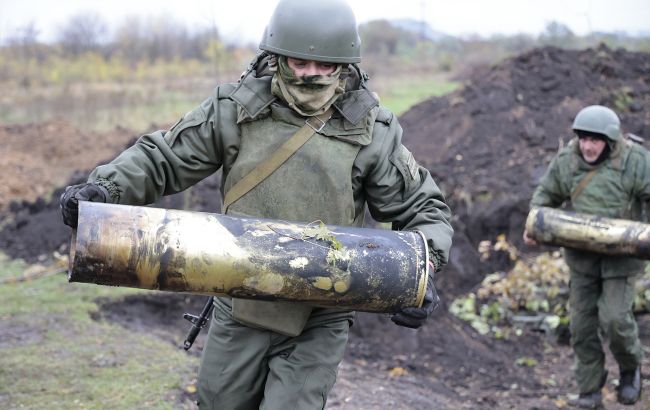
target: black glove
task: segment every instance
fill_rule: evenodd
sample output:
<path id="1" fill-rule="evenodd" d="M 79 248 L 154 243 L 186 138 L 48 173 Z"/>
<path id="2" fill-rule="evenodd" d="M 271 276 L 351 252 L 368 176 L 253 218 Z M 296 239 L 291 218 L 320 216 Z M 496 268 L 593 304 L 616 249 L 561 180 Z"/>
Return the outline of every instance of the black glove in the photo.
<path id="1" fill-rule="evenodd" d="M 79 201 L 101 202 L 105 203 L 109 195 L 106 189 L 93 183 L 86 183 L 83 184 L 68 186 L 60 198 L 60 206 L 64 223 L 72 228 L 76 228 L 78 223 L 78 205 Z"/>
<path id="2" fill-rule="evenodd" d="M 397 325 L 406 327 L 416 329 L 422 326 L 430 314 L 438 307 L 440 299 L 439 299 L 434 285 L 433 268 L 428 275 L 428 281 L 423 303 L 421 308 L 411 307 L 402 308 L 401 311 L 391 316 L 391 320 Z"/>

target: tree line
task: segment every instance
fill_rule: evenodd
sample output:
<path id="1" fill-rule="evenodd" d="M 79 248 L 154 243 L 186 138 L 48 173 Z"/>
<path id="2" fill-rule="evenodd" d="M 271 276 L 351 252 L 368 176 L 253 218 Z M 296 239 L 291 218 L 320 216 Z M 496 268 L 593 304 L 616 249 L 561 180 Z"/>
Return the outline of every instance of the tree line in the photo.
<path id="1" fill-rule="evenodd" d="M 126 18 L 113 31 L 99 14 L 83 13 L 72 16 L 58 29 L 54 42 L 40 42 L 40 31 L 34 23 L 27 24 L 6 37 L 0 48 L 0 58 L 13 63 L 0 68 L 0 81 L 25 74 L 22 65 L 32 64 L 31 71 L 39 70 L 38 64 L 50 64 L 54 61 L 88 60 L 95 64 L 101 63 L 126 66 L 120 73 L 139 67 L 172 62 L 193 62 L 194 66 L 210 66 L 209 74 L 239 70 L 255 52 L 256 44 L 230 44 L 223 40 L 216 26 L 190 29 L 169 15 L 143 19 L 135 16 Z M 434 36 L 429 35 L 432 31 L 425 23 L 416 21 L 398 22 L 383 20 L 375 20 L 359 26 L 363 46 L 364 66 L 370 71 L 392 70 L 398 67 L 411 70 L 415 68 L 438 71 L 454 71 L 470 64 L 492 64 L 508 56 L 546 45 L 573 48 L 583 48 L 604 43 L 612 48 L 621 47 L 636 51 L 650 52 L 650 37 L 634 37 L 619 33 L 593 33 L 586 36 L 578 36 L 562 23 L 552 21 L 540 35 L 521 34 L 508 36 L 500 35 L 484 38 L 476 36 L 460 38 L 438 33 Z M 187 70 L 181 70 L 182 74 L 187 74 Z M 50 74 L 49 78 L 59 78 Z"/>
<path id="2" fill-rule="evenodd" d="M 119 56 L 131 62 L 136 62 L 146 58 L 151 61 L 162 60 L 170 60 L 176 58 L 205 60 L 211 58 L 210 48 L 224 47 L 216 27 L 205 27 L 191 31 L 183 24 L 168 16 L 145 18 L 134 16 L 126 17 L 114 31 L 109 31 L 108 24 L 100 15 L 93 13 L 82 13 L 70 17 L 56 32 L 54 41 L 47 43 L 40 41 L 40 30 L 33 21 L 17 29 L 5 39 L 3 48 L 22 52 L 21 57 L 44 59 L 48 53 L 57 53 L 62 56 L 74 58 L 89 52 L 97 53 L 106 58 Z"/>

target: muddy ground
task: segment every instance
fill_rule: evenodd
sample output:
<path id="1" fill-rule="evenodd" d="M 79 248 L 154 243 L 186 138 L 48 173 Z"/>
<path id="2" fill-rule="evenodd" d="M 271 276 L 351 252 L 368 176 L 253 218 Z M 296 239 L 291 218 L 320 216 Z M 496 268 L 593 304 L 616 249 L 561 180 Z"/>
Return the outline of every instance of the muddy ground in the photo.
<path id="1" fill-rule="evenodd" d="M 459 408 L 552 409 L 565 407 L 568 394 L 577 392 L 571 373 L 571 350 L 548 335 L 527 329 L 520 338 L 496 340 L 480 335 L 446 311 L 451 299 L 476 287 L 486 273 L 509 268 L 509 259 L 498 256 L 481 263 L 477 249 L 478 243 L 502 233 L 518 245 L 531 192 L 558 146 L 569 141 L 571 119 L 583 105 L 602 104 L 617 108 L 627 132 L 650 136 L 650 55 L 603 48 L 572 52 L 552 48 L 540 49 L 509 59 L 495 67 L 478 69 L 464 80 L 464 86 L 455 93 L 418 104 L 399 119 L 404 129 L 404 141 L 443 188 L 453 209 L 456 234 L 450 264 L 437 281 L 443 303 L 435 318 L 417 332 L 397 327 L 384 315 L 359 314 L 336 385 L 328 401 L 328 409 L 454 409 Z M 60 223 L 57 199 L 64 185 L 82 181 L 90 168 L 115 156 L 117 152 L 132 143 L 137 134 L 121 129 L 102 135 L 88 134 L 61 121 L 14 126 L 0 125 L 0 249 L 12 257 L 30 261 L 47 260 L 54 251 L 66 254 L 69 230 Z M 115 321 L 137 331 L 148 332 L 177 345 L 183 340 L 188 325 L 181 318 L 184 311 L 198 312 L 205 298 L 155 292 L 118 301 L 98 301 L 104 306 L 95 319 Z M 212 176 L 185 193 L 166 198 L 157 205 L 176 209 L 191 203 L 192 209 L 218 211 L 218 176 Z M 650 346 L 649 317 L 638 317 L 644 345 Z M 605 389 L 607 408 L 618 408 L 612 384 Z M 514 363 L 520 357 L 535 358 L 540 364 L 531 368 Z M 649 409 L 649 398 L 631 408 Z M 199 354 L 203 342 L 200 338 L 190 354 Z M 610 375 L 618 374 L 609 358 Z"/>

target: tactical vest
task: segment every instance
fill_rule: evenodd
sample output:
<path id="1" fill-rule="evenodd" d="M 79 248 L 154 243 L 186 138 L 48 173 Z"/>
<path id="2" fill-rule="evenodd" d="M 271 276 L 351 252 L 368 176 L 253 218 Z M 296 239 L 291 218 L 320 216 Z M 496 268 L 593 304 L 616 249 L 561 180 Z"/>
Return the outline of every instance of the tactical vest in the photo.
<path id="1" fill-rule="evenodd" d="M 572 140 L 570 145 L 575 153 L 571 159 L 572 176 L 571 181 L 571 193 L 580 184 L 583 177 L 591 171 L 595 170 L 595 176 L 586 185 L 579 196 L 573 202 L 573 208 L 577 211 L 606 217 L 639 220 L 640 216 L 640 205 L 633 194 L 633 179 L 624 178 L 624 171 L 631 149 L 631 142 L 624 140 L 618 143 L 607 160 L 595 167 L 589 166 L 580 160 L 578 141 Z"/>
<path id="2" fill-rule="evenodd" d="M 625 167 L 629 166 L 630 156 L 633 150 L 643 150 L 643 148 L 633 146 L 631 142 L 626 140 L 619 142 L 608 159 L 595 167 L 596 173 L 572 204 L 574 211 L 614 218 L 641 220 L 641 202 L 633 195 L 634 180 L 625 177 Z M 635 258 L 619 256 L 605 256 L 575 249 L 565 248 L 564 252 L 565 260 L 571 269 L 577 272 L 588 272 L 596 269 L 603 278 L 634 276 L 643 271 L 645 262 Z M 594 167 L 590 166 L 580 159 L 580 153 L 577 140 L 572 140 L 569 146 L 572 152 L 568 169 L 570 173 L 567 191 L 571 193 L 580 182 Z"/>
<path id="3" fill-rule="evenodd" d="M 336 112 L 320 132 L 316 134 L 291 157 L 268 177 L 230 206 L 227 213 L 231 215 L 257 217 L 310 223 L 318 220 L 331 225 L 358 226 L 363 225 L 363 213 L 356 216 L 351 177 L 353 164 L 361 147 L 371 142 L 373 126 L 378 110 L 373 107 L 362 120 L 354 125 Z M 224 196 L 233 186 L 293 135 L 305 124 L 305 118 L 277 101 L 266 105 L 251 117 L 251 105 L 255 106 L 259 95 L 247 101 L 248 87 L 246 83 L 231 94 L 232 99 L 238 102 L 240 145 L 237 158 L 225 177 L 223 188 Z M 309 305 L 287 302 L 268 302 L 232 298 L 231 304 L 233 317 L 240 322 L 253 327 L 267 329 L 290 336 L 296 336 L 300 334 L 313 309 Z"/>

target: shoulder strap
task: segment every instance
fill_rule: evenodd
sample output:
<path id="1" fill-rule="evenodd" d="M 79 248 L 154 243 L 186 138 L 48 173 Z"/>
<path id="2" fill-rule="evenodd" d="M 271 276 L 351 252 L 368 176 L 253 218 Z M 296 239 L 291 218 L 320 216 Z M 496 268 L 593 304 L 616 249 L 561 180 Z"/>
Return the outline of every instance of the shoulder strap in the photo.
<path id="1" fill-rule="evenodd" d="M 571 195 L 571 199 L 572 203 L 575 202 L 576 198 L 581 194 L 584 189 L 595 175 L 597 173 L 598 169 L 599 168 L 595 168 L 590 171 L 581 179 L 576 187 L 572 192 Z"/>
<path id="2" fill-rule="evenodd" d="M 327 111 L 317 116 L 307 118 L 304 125 L 292 136 L 266 159 L 260 163 L 240 180 L 226 193 L 221 212 L 226 213 L 228 207 L 254 188 L 279 168 L 285 162 L 316 133 L 322 130 L 326 123 L 330 118 L 334 109 L 330 107 Z M 316 126 L 311 123 L 316 121 Z"/>

